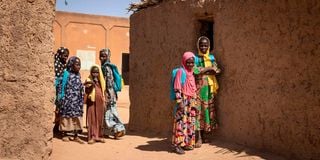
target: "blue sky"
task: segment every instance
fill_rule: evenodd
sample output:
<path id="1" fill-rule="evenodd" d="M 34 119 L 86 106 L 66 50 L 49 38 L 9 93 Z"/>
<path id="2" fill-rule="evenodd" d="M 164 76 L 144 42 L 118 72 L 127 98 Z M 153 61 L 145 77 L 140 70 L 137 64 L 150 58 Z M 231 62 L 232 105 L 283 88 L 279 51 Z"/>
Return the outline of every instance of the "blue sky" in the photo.
<path id="1" fill-rule="evenodd" d="M 140 2 L 140 0 L 66 0 L 67 1 L 67 5 L 65 4 L 65 0 L 60 0 L 56 0 L 56 10 L 60 11 L 73 12 L 83 13 L 99 15 L 105 15 L 121 17 L 128 17 L 133 13 L 127 11 L 126 8 L 128 8 L 130 3 L 133 2 Z"/>

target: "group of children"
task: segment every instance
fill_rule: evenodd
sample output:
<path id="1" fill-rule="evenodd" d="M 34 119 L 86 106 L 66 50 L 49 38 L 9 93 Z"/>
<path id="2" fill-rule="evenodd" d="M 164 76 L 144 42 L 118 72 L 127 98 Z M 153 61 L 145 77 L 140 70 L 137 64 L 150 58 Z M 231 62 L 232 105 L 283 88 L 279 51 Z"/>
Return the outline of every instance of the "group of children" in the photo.
<path id="1" fill-rule="evenodd" d="M 69 50 L 64 47 L 60 47 L 55 55 L 55 59 L 54 66 L 55 70 L 56 106 L 56 112 L 54 132 L 57 133 L 61 133 L 63 141 L 69 141 L 71 140 L 82 144 L 86 143 L 77 136 L 82 132 L 82 121 L 84 104 L 86 104 L 86 124 L 88 127 L 88 144 L 92 144 L 96 142 L 104 143 L 104 136 L 112 136 L 116 139 L 125 135 L 125 128 L 120 119 L 116 108 L 117 92 L 121 91 L 121 77 L 116 66 L 110 62 L 111 53 L 109 49 L 102 49 L 99 53 L 99 55 L 102 67 L 95 65 L 91 67 L 89 76 L 83 84 L 81 81 L 80 73 L 81 63 L 80 58 L 73 56 L 68 59 L 69 55 Z"/>
<path id="2" fill-rule="evenodd" d="M 69 53 L 68 48 L 60 47 L 55 55 L 55 72 L 56 80 L 55 84 L 56 88 L 56 124 L 54 130 L 62 132 L 62 140 L 65 141 L 73 140 L 82 144 L 84 143 L 77 135 L 82 132 L 82 127 L 83 105 L 87 104 L 86 121 L 88 128 L 88 144 L 92 144 L 96 142 L 100 142 L 104 143 L 104 135 L 113 136 L 117 139 L 125 134 L 125 127 L 121 122 L 116 108 L 117 92 L 121 90 L 121 77 L 115 65 L 110 62 L 111 53 L 109 49 L 102 49 L 99 55 L 102 67 L 95 65 L 91 67 L 89 76 L 83 84 L 81 81 L 80 74 L 81 62 L 79 58 L 74 56 L 68 59 Z M 221 72 L 212 53 L 210 53 L 210 40 L 203 36 L 198 39 L 197 46 L 198 49 L 197 54 L 190 52 L 184 52 L 182 59 L 182 66 L 177 69 L 172 81 L 173 89 L 173 96 L 176 102 L 174 109 L 174 117 L 172 143 L 174 147 L 174 151 L 179 154 L 184 154 L 186 150 L 192 150 L 195 148 L 200 148 L 202 144 L 208 142 L 208 134 L 218 127 L 216 113 L 216 109 L 214 103 L 218 88 L 218 84 L 215 75 Z M 73 132 L 73 138 L 69 137 Z"/>
<path id="3" fill-rule="evenodd" d="M 185 150 L 192 150 L 195 148 L 200 148 L 202 144 L 208 142 L 208 134 L 218 127 L 216 113 L 216 109 L 214 105 L 214 101 L 218 88 L 218 84 L 215 75 L 220 73 L 221 71 L 218 67 L 214 57 L 212 53 L 210 53 L 210 40 L 206 37 L 203 36 L 198 39 L 197 45 L 198 51 L 196 55 L 191 52 L 184 52 L 182 59 L 182 66 L 173 71 L 173 84 L 174 98 L 176 102 L 174 113 L 173 132 L 172 143 L 174 150 L 177 154 L 185 154 Z"/>

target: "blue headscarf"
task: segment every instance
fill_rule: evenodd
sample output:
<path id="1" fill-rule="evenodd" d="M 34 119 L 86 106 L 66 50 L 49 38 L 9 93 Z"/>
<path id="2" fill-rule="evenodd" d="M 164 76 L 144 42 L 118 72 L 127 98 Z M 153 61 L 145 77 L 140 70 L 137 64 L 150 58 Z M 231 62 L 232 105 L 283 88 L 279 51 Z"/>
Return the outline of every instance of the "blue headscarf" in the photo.
<path id="1" fill-rule="evenodd" d="M 112 69 L 114 80 L 115 84 L 114 82 L 114 89 L 116 92 L 121 91 L 122 85 L 122 78 L 118 70 L 116 65 L 112 64 L 110 59 L 111 55 L 111 53 L 110 49 L 107 48 L 105 49 L 100 50 L 100 56 L 103 53 L 107 55 L 107 59 L 105 63 L 103 64 L 102 65 L 102 71 L 104 76 L 106 76 L 106 67 L 108 66 Z"/>

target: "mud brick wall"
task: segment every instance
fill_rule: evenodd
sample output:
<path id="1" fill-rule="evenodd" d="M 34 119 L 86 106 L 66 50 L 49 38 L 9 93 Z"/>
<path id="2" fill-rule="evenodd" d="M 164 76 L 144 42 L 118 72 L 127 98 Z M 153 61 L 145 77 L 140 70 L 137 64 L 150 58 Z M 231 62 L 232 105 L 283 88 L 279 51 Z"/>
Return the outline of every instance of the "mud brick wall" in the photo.
<path id="1" fill-rule="evenodd" d="M 287 1 L 249 1 L 213 0 L 204 2 L 202 7 L 193 1 L 169 1 L 154 7 L 150 7 L 133 14 L 130 19 L 131 26 L 130 45 L 130 98 L 131 102 L 129 127 L 133 130 L 141 130 L 147 132 L 155 132 L 169 137 L 172 125 L 172 103 L 169 99 L 169 86 L 172 67 L 179 65 L 183 52 L 190 50 L 195 51 L 198 34 L 197 21 L 203 17 L 213 17 L 215 34 L 214 39 L 217 52 L 216 57 L 223 71 L 222 75 L 218 77 L 220 89 L 217 101 L 220 128 L 212 137 L 219 138 L 283 155 L 289 158 L 300 159 L 316 159 L 320 157 L 320 33 L 320 1 L 301 1 L 297 0 Z"/>
<path id="2" fill-rule="evenodd" d="M 52 134 L 51 130 L 52 126 L 53 106 L 52 101 L 54 93 L 53 88 L 53 58 L 52 54 L 53 40 L 52 25 L 54 18 L 54 12 L 55 0 L 44 1 L 36 0 L 27 0 L 23 1 L 15 0 L 11 1 L 1 1 L 0 20 L 0 79 L 1 83 L 0 92 L 1 96 L 0 105 L 0 159 L 49 159 L 52 148 L 51 142 L 52 138 Z"/>

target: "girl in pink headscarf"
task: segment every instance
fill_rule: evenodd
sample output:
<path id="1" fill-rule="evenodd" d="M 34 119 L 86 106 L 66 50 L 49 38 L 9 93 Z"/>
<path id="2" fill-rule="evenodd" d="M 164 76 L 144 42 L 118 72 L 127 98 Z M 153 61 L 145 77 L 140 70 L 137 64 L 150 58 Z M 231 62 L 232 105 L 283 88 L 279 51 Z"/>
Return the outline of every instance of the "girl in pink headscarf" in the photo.
<path id="1" fill-rule="evenodd" d="M 196 101 L 196 89 L 195 78 L 193 74 L 193 70 L 195 57 L 192 52 L 185 52 L 182 58 L 182 66 L 177 72 L 174 81 L 174 87 L 176 98 L 177 103 L 174 115 L 173 135 L 172 139 L 172 143 L 174 147 L 174 151 L 179 154 L 185 154 L 184 150 L 193 150 L 195 143 L 195 135 Z M 185 80 L 182 78 L 185 73 Z"/>

